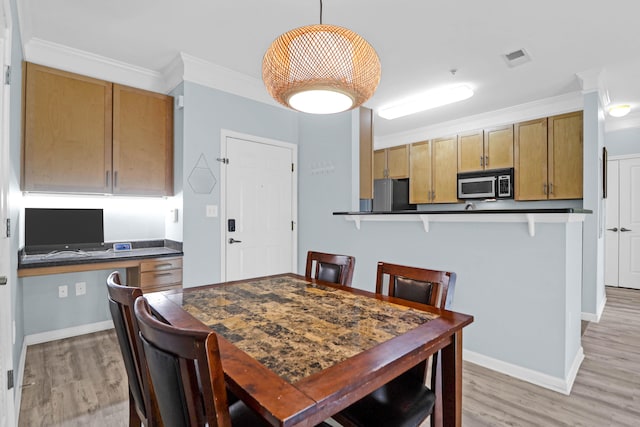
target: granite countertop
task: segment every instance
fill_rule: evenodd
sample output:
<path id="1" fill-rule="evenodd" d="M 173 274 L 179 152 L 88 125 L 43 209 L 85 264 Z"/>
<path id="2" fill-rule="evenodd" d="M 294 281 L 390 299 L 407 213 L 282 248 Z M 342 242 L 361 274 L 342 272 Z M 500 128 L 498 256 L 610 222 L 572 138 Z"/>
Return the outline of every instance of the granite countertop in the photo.
<path id="1" fill-rule="evenodd" d="M 275 277 L 236 283 L 230 285 L 185 289 L 181 293 L 169 294 L 166 297 L 284 379 L 293 383 L 402 334 L 438 317 L 438 315 L 328 287 L 289 277 Z"/>
<path id="2" fill-rule="evenodd" d="M 490 214 L 552 214 L 557 213 L 592 214 L 593 210 L 573 208 L 535 208 L 533 209 L 499 209 L 449 210 L 431 210 L 427 211 L 415 210 L 372 212 L 334 212 L 333 215 L 419 215 L 441 215 L 462 214 L 467 215 Z"/>
<path id="3" fill-rule="evenodd" d="M 133 248 L 128 251 L 115 252 L 112 248 L 113 242 L 105 242 L 105 247 L 110 248 L 105 250 L 69 251 L 59 251 L 50 253 L 38 254 L 25 254 L 24 249 L 20 251 L 18 258 L 18 268 L 23 269 L 97 263 L 148 258 L 179 256 L 183 256 L 182 247 L 182 243 L 169 240 L 153 240 L 151 241 L 143 241 L 131 242 Z"/>

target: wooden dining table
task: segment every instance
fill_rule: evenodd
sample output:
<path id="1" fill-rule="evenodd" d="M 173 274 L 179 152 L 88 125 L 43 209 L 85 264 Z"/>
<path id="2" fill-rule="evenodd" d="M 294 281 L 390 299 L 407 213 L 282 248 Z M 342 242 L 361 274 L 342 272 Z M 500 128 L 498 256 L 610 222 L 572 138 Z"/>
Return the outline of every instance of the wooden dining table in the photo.
<path id="1" fill-rule="evenodd" d="M 312 426 L 330 417 L 437 352 L 441 349 L 441 407 L 436 409 L 443 415 L 437 423 L 446 426 L 461 426 L 462 376 L 462 329 L 473 321 L 472 316 L 320 281 L 295 274 L 284 274 L 265 277 L 155 293 L 145 294 L 154 313 L 176 327 L 216 331 L 218 335 L 222 364 L 228 389 L 275 426 Z"/>

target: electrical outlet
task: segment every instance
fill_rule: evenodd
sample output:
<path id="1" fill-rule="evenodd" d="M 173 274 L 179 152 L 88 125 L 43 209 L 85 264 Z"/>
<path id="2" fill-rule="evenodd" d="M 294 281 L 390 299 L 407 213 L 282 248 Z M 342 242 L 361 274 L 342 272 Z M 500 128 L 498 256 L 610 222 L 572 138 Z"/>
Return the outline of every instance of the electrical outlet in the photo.
<path id="1" fill-rule="evenodd" d="M 62 285 L 58 287 L 58 297 L 61 298 L 66 298 L 68 295 L 68 289 L 67 285 Z"/>
<path id="2" fill-rule="evenodd" d="M 79 283 L 75 283 L 75 288 L 76 296 L 85 295 L 86 293 L 86 282 L 77 282 Z"/>

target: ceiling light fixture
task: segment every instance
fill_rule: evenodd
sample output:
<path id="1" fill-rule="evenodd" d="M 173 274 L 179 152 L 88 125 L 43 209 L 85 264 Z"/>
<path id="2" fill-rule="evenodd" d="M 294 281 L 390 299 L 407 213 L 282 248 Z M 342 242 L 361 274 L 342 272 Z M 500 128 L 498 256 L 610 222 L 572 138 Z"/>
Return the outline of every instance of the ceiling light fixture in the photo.
<path id="1" fill-rule="evenodd" d="M 300 27 L 284 33 L 273 42 L 264 55 L 262 70 L 263 80 L 268 91 L 275 100 L 288 107 L 303 112 L 318 114 L 328 114 L 340 112 L 355 108 L 367 101 L 374 93 L 379 83 L 381 70 L 379 58 L 370 44 L 355 32 L 341 27 L 322 24 L 322 0 L 320 0 L 320 24 Z"/>
<path id="2" fill-rule="evenodd" d="M 611 106 L 608 108 L 608 112 L 610 116 L 617 117 L 622 117 L 628 115 L 631 110 L 631 109 L 630 105 L 626 104 L 622 105 L 617 105 Z"/>
<path id="3" fill-rule="evenodd" d="M 383 118 L 390 120 L 456 102 L 470 98 L 474 93 L 472 89 L 467 85 L 457 85 L 438 89 L 425 92 L 419 95 L 408 98 L 388 107 L 383 108 L 378 111 L 378 115 Z"/>

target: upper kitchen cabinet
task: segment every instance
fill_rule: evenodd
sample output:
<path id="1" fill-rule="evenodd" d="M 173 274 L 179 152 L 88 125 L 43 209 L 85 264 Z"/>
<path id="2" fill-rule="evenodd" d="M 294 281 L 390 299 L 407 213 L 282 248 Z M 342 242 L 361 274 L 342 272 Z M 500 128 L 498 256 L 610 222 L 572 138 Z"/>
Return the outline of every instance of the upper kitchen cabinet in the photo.
<path id="1" fill-rule="evenodd" d="M 114 84 L 113 89 L 113 194 L 161 196 L 172 194 L 173 190 L 173 103 L 171 97 L 134 88 Z"/>
<path id="2" fill-rule="evenodd" d="M 410 150 L 410 177 L 409 202 L 413 204 L 438 203 L 457 203 L 457 136 L 448 138 L 443 138 L 412 144 Z"/>
<path id="3" fill-rule="evenodd" d="M 374 179 L 390 178 L 397 179 L 409 177 L 409 145 L 403 145 L 374 151 Z"/>
<path id="4" fill-rule="evenodd" d="M 583 198 L 583 190 L 582 186 L 583 178 L 583 118 L 582 111 L 515 124 L 515 200 L 577 199 Z"/>
<path id="5" fill-rule="evenodd" d="M 24 191 L 145 195 L 170 195 L 173 191 L 173 99 L 168 96 L 126 87 L 79 75 L 26 62 L 25 75 L 22 187 Z"/>
<path id="6" fill-rule="evenodd" d="M 487 169 L 496 169 L 513 167 L 513 125 L 508 125 L 494 128 L 465 133 L 458 136 L 458 172 L 464 172 L 479 171 Z"/>
<path id="7" fill-rule="evenodd" d="M 111 192 L 110 174 L 112 166 L 112 87 L 111 83 L 37 65 L 26 62 L 26 79 L 24 89 L 24 113 L 22 189 L 26 191 L 42 191 L 104 193 Z"/>

